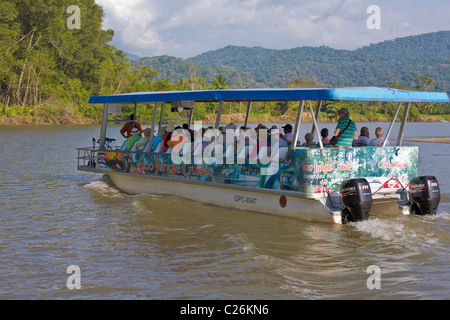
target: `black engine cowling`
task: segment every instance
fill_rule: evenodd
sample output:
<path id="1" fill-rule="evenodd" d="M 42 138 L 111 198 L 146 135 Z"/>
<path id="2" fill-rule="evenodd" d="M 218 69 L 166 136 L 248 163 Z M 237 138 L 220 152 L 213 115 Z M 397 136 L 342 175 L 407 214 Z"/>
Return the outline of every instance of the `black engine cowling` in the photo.
<path id="1" fill-rule="evenodd" d="M 341 204 L 344 208 L 342 210 L 342 220 L 344 223 L 348 222 L 352 222 L 367 220 L 373 203 L 371 189 L 369 184 L 366 179 L 362 178 L 355 179 L 351 179 L 343 181 L 340 188 L 340 200 Z"/>
<path id="2" fill-rule="evenodd" d="M 421 177 L 416 177 L 410 180 L 410 184 L 409 197 L 411 203 L 410 210 L 411 214 L 423 215 L 428 214 L 435 215 L 440 201 L 440 191 L 439 184 L 437 180 L 434 176 L 419 176 Z"/>

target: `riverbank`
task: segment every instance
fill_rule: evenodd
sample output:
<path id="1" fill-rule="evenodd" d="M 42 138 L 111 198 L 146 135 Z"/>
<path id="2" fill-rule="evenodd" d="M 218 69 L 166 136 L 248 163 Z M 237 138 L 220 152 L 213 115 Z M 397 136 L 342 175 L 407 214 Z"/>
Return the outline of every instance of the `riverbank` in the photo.
<path id="1" fill-rule="evenodd" d="M 403 139 L 403 141 L 423 142 L 440 143 L 450 143 L 450 137 L 441 137 L 437 138 L 411 138 Z"/>
<path id="2" fill-rule="evenodd" d="M 59 119 L 41 118 L 33 119 L 35 118 L 27 118 L 18 117 L 14 118 L 0 118 L 0 125 L 65 125 L 69 124 L 73 125 L 94 124 L 101 124 L 101 121 L 97 119 L 77 118 L 67 118 L 67 117 Z"/>
<path id="3" fill-rule="evenodd" d="M 0 117 L 0 125 L 49 125 L 72 124 L 100 124 L 102 119 L 87 118 L 76 116 L 66 116 L 68 115 L 60 117 L 47 117 L 43 116 L 39 117 L 24 116 L 8 117 Z M 295 123 L 295 115 L 272 116 L 269 114 L 251 114 L 249 123 Z M 450 115 L 421 115 L 418 119 L 410 120 L 407 122 L 450 122 Z M 236 123 L 240 124 L 245 122 L 246 113 L 234 113 L 230 114 L 222 114 L 221 119 L 221 123 Z M 393 119 L 383 114 L 376 114 L 375 116 L 369 119 L 359 115 L 355 115 L 351 118 L 356 122 L 391 122 Z M 198 120 L 205 124 L 214 124 L 216 116 L 215 114 L 207 114 L 203 119 Z M 310 114 L 304 114 L 302 117 L 302 123 L 313 123 L 312 118 Z M 336 119 L 320 117 L 319 122 L 322 123 L 335 123 Z M 142 124 L 149 124 L 152 122 L 141 121 Z M 397 122 L 401 121 L 397 118 Z"/>

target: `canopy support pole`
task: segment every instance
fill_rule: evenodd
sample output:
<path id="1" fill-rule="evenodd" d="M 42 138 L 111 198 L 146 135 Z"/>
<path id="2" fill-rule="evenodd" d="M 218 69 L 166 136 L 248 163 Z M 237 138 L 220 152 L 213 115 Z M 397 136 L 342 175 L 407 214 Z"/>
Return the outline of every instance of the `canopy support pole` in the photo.
<path id="1" fill-rule="evenodd" d="M 388 140 L 392 129 L 398 114 L 401 107 L 402 103 L 400 102 L 395 114 L 389 128 L 385 138 L 383 142 L 382 147 L 386 147 L 385 146 Z"/>
<path id="2" fill-rule="evenodd" d="M 408 102 L 405 107 L 402 119 L 398 137 L 397 142 L 397 146 L 401 146 L 403 142 L 404 127 L 405 127 L 407 120 L 410 106 L 410 102 Z"/>
<path id="3" fill-rule="evenodd" d="M 154 105 L 154 107 L 152 119 L 152 124 L 150 136 L 149 141 L 150 147 L 149 151 L 151 151 L 151 148 L 154 136 L 154 133 L 156 125 L 157 112 L 158 106 L 158 102 L 155 102 Z"/>
<path id="4" fill-rule="evenodd" d="M 303 109 L 305 101 L 303 99 L 299 105 L 297 115 L 294 132 L 293 137 L 293 139 L 291 143 L 290 149 L 293 150 L 295 149 L 298 138 L 299 133 L 300 129 L 301 122 Z"/>
<path id="5" fill-rule="evenodd" d="M 135 127 L 136 118 L 137 104 L 135 101 L 134 106 L 133 119 L 132 124 L 133 122 L 133 127 Z"/>
<path id="6" fill-rule="evenodd" d="M 162 103 L 161 106 L 160 118 L 159 123 L 159 129 L 162 125 L 163 119 L 163 113 L 165 105 L 165 103 Z"/>
<path id="7" fill-rule="evenodd" d="M 221 116 L 224 103 L 223 99 L 222 101 L 221 99 L 220 102 L 218 112 L 216 118 L 215 129 L 218 129 L 219 128 Z"/>
<path id="8" fill-rule="evenodd" d="M 99 149 L 104 149 L 104 144 L 105 142 L 107 125 L 108 113 L 109 104 L 107 103 L 105 103 L 103 109 L 102 121 L 101 128 L 99 144 Z"/>
<path id="9" fill-rule="evenodd" d="M 320 134 L 318 130 L 317 122 L 315 117 L 313 115 L 313 130 L 315 130 L 316 135 L 318 139 L 318 141 L 320 148 L 323 148 L 323 144 L 322 143 Z M 309 101 L 310 111 L 311 109 L 311 114 L 313 114 L 313 109 L 311 101 Z M 320 110 L 320 105 L 318 109 Z"/>
<path id="10" fill-rule="evenodd" d="M 195 108 L 195 100 L 194 102 L 194 106 L 189 110 L 188 123 L 188 128 L 190 129 L 192 124 L 193 112 Z"/>
<path id="11" fill-rule="evenodd" d="M 244 124 L 245 127 L 247 127 L 249 119 L 252 103 L 252 101 L 249 101 L 248 103 L 246 116 Z"/>
<path id="12" fill-rule="evenodd" d="M 311 130 L 311 133 L 314 133 L 316 126 L 316 124 L 319 118 L 319 114 L 320 114 L 323 101 L 321 99 L 318 103 L 318 107 L 317 107 L 315 115 L 313 115 L 313 111 L 311 109 L 311 113 L 313 117 L 317 121 L 313 122 L 313 126 Z"/>

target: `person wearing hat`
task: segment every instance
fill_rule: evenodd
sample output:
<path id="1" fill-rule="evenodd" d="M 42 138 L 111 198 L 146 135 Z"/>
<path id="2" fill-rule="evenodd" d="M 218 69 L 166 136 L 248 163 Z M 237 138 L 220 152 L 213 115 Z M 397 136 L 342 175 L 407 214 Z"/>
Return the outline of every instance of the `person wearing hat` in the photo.
<path id="1" fill-rule="evenodd" d="M 127 139 L 126 146 L 126 150 L 131 150 L 135 141 L 137 141 L 141 139 L 141 134 L 138 128 L 134 127 L 134 129 L 133 127 L 130 133 L 130 137 Z"/>
<path id="2" fill-rule="evenodd" d="M 289 144 L 292 142 L 293 138 L 293 129 L 292 125 L 288 124 L 286 124 L 286 125 L 282 127 L 284 131 L 283 139 Z"/>
<path id="3" fill-rule="evenodd" d="M 349 117 L 349 110 L 346 108 L 341 108 L 339 111 L 339 120 L 333 136 L 337 136 L 341 133 L 336 143 L 336 147 L 352 147 L 353 140 L 358 139 L 358 135 L 356 125 Z"/>
<path id="4" fill-rule="evenodd" d="M 169 147 L 169 145 L 167 144 L 171 139 L 173 132 L 175 129 L 176 128 L 172 125 L 169 125 L 165 128 L 166 132 L 162 139 L 163 144 L 162 147 L 162 151 L 165 152 L 166 152 Z"/>
<path id="5" fill-rule="evenodd" d="M 143 132 L 144 136 L 136 142 L 135 147 L 136 145 L 136 150 L 143 150 L 146 144 L 150 141 L 151 129 L 152 128 L 145 128 Z"/>
<path id="6" fill-rule="evenodd" d="M 278 140 L 278 146 L 281 147 L 287 147 L 288 145 L 286 141 L 282 137 L 282 130 L 277 128 L 273 128 L 270 130 L 270 136 L 269 134 L 270 141 L 269 139 L 269 144 L 272 145 L 272 138 L 274 142 L 275 141 Z"/>
<path id="7" fill-rule="evenodd" d="M 143 131 L 141 125 L 137 122 L 135 120 L 135 115 L 133 114 L 130 115 L 130 120 L 121 128 L 120 132 L 124 138 L 129 138 L 131 135 L 131 131 L 134 127 L 138 129 L 140 133 L 140 136 L 142 136 Z"/>

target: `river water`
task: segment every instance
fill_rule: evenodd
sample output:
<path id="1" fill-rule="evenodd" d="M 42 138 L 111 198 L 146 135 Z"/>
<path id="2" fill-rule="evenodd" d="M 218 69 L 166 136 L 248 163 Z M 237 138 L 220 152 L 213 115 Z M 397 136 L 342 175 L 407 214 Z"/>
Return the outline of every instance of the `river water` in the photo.
<path id="1" fill-rule="evenodd" d="M 267 299 L 271 300 L 306 299 L 449 299 L 450 232 L 450 144 L 405 142 L 420 145 L 420 175 L 435 175 L 440 182 L 441 201 L 437 216 L 387 216 L 373 217 L 368 221 L 343 225 L 307 222 L 263 214 L 217 207 L 171 196 L 131 195 L 118 191 L 101 175 L 76 171 L 76 147 L 90 146 L 92 137 L 98 137 L 99 126 L 86 125 L 62 126 L 0 126 L 0 177 L 0 299 Z M 434 137 L 449 136 L 450 123 L 410 123 L 404 137 Z M 67 280 L 72 276 L 71 265 L 79 266 L 78 277 L 71 284 L 80 283 L 81 289 L 68 289 Z M 387 131 L 388 123 L 370 123 L 370 133 L 380 124 Z M 373 287 L 374 281 L 373 275 L 379 276 L 379 286 Z M 380 273 L 373 273 L 371 265 L 378 269 Z"/>

